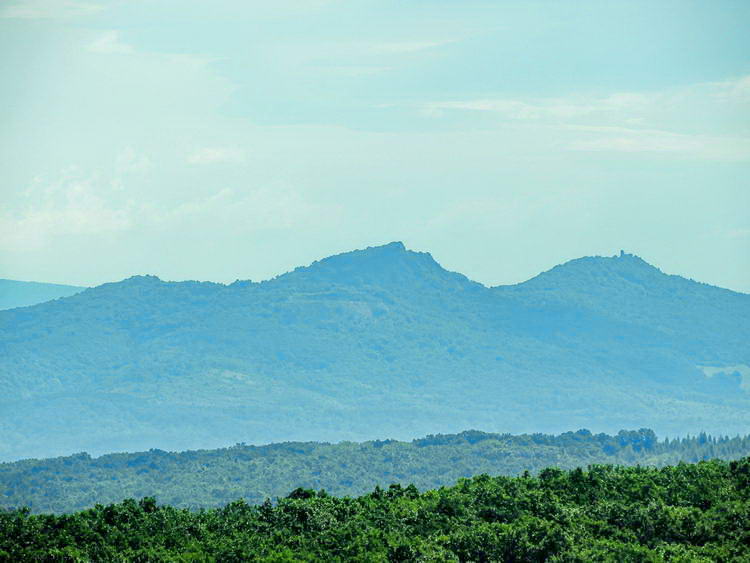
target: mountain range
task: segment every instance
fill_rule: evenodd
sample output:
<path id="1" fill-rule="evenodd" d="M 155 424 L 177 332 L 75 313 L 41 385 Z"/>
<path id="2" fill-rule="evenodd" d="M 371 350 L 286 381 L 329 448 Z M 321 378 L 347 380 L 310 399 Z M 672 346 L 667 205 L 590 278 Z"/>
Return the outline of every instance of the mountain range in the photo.
<path id="1" fill-rule="evenodd" d="M 621 428 L 651 427 L 660 435 L 748 433 L 750 419 L 750 296 L 667 274 L 632 254 L 574 259 L 518 285 L 487 287 L 441 267 L 429 254 L 407 250 L 401 242 L 335 255 L 264 282 L 238 281 L 228 285 L 205 282 L 165 282 L 153 276 L 139 276 L 91 288 L 71 296 L 28 307 L 0 311 L 0 382 L 6 391 L 0 398 L 0 460 L 59 455 L 85 450 L 95 455 L 112 451 L 214 447 L 240 442 L 254 444 L 292 440 L 365 440 L 377 438 L 410 439 L 420 435 L 478 428 L 492 432 L 555 432 L 584 427 L 597 432 L 615 432 Z"/>

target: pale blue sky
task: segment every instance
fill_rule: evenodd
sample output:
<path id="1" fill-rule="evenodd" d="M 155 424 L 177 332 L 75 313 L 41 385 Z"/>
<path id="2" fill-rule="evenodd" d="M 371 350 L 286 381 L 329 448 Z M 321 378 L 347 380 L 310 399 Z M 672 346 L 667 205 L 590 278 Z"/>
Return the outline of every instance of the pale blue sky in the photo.
<path id="1" fill-rule="evenodd" d="M 665 270 L 736 290 L 750 290 L 750 1 L 438 1 L 278 0 L 271 2 L 1 0 L 0 11 L 0 277 L 91 285 L 146 272 L 168 279 L 264 279 L 332 253 L 401 239 L 412 249 L 430 251 L 441 264 L 488 285 L 519 282 L 558 263 L 584 255 L 634 252 Z"/>

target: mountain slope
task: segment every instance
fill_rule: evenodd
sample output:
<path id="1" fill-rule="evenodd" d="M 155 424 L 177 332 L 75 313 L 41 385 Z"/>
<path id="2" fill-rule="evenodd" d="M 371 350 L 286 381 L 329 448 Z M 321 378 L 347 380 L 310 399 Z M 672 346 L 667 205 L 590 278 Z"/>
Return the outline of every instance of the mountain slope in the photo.
<path id="1" fill-rule="evenodd" d="M 67 297 L 83 291 L 85 287 L 35 282 L 20 281 L 5 279 L 0 279 L 0 310 L 33 305 L 62 297 Z"/>
<path id="2" fill-rule="evenodd" d="M 594 311 L 609 318 L 641 327 L 651 327 L 666 335 L 676 336 L 678 341 L 686 346 L 684 353 L 698 352 L 697 360 L 701 359 L 705 349 L 715 349 L 717 354 L 731 350 L 730 355 L 742 354 L 748 350 L 747 311 L 748 296 L 674 275 L 667 275 L 638 257 L 621 251 L 617 257 L 585 257 L 563 264 L 520 284 L 495 288 L 498 292 L 529 304 L 536 303 L 545 307 L 572 305 L 578 308 Z M 723 361 L 718 355 L 714 360 Z"/>
<path id="3" fill-rule="evenodd" d="M 558 431 L 577 426 L 612 432 L 624 427 L 650 426 L 660 434 L 674 435 L 704 430 L 717 434 L 748 432 L 750 398 L 735 367 L 750 366 L 750 328 L 741 320 L 750 317 L 750 297 L 662 273 L 633 256 L 575 260 L 517 286 L 487 288 L 440 267 L 429 254 L 407 251 L 400 242 L 328 258 L 263 283 L 238 282 L 228 285 L 193 282 L 164 282 L 152 276 L 140 276 L 90 289 L 68 298 L 0 314 L 0 382 L 8 392 L 0 398 L 0 458 L 53 455 L 85 450 L 95 454 L 116 450 L 212 447 L 237 442 L 403 438 L 437 432 L 455 432 L 471 427 L 503 432 Z"/>

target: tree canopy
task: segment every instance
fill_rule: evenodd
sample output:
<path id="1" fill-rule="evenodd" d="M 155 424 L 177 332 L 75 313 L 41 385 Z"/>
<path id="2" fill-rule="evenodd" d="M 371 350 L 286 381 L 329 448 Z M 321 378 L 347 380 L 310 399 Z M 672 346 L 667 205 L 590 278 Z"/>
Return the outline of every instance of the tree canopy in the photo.
<path id="1" fill-rule="evenodd" d="M 355 498 L 330 496 L 327 492 L 300 488 L 275 503 L 252 505 L 240 500 L 215 509 L 193 511 L 158 505 L 152 497 L 99 506 L 69 515 L 31 515 L 27 509 L 0 512 L 0 560 L 15 561 L 354 561 L 549 561 L 564 562 L 617 561 L 709 561 L 738 562 L 750 560 L 750 458 L 729 462 L 717 460 L 657 468 L 592 465 L 587 470 L 546 468 L 536 476 L 526 474 L 516 477 L 479 475 L 452 486 L 421 492 L 414 486 L 392 485 Z"/>
<path id="2" fill-rule="evenodd" d="M 413 483 L 421 490 L 454 484 L 460 478 L 483 473 L 507 475 L 517 475 L 527 471 L 535 473 L 549 466 L 571 469 L 580 466 L 608 463 L 662 466 L 683 461 L 692 462 L 713 458 L 736 459 L 750 454 L 750 437 L 718 438 L 703 434 L 688 438 L 659 441 L 652 430 L 621 430 L 617 435 L 597 434 L 584 430 L 557 435 L 537 434 L 516 435 L 487 433 L 473 430 L 455 434 L 437 434 L 407 442 L 388 440 L 353 443 L 290 442 L 258 446 L 240 444 L 224 449 L 175 452 L 152 450 L 145 452 L 110 454 L 95 458 L 83 453 L 65 457 L 0 464 L 0 507 L 28 506 L 34 512 L 70 512 L 131 497 L 153 496 L 160 502 L 180 508 L 206 508 L 220 506 L 240 498 L 250 503 L 261 503 L 267 498 L 282 497 L 295 488 L 324 489 L 337 496 L 365 494 L 376 486 L 387 487 L 392 483 Z"/>

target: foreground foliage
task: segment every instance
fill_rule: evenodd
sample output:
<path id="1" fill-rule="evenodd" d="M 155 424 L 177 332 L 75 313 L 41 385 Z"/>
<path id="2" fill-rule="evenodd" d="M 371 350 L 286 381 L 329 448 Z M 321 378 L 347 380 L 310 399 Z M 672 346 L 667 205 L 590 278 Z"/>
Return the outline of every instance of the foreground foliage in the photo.
<path id="1" fill-rule="evenodd" d="M 385 487 L 394 482 L 414 483 L 420 490 L 454 484 L 458 479 L 482 473 L 516 475 L 526 471 L 536 472 L 550 466 L 570 469 L 591 464 L 663 465 L 717 458 L 731 460 L 750 455 L 750 437 L 716 438 L 703 434 L 690 438 L 658 441 L 653 431 L 642 429 L 637 431 L 622 431 L 613 436 L 581 430 L 556 436 L 541 434 L 524 435 L 496 434 L 473 431 L 452 435 L 433 435 L 408 442 L 392 440 L 334 444 L 289 442 L 256 447 L 239 444 L 230 448 L 175 453 L 156 450 L 146 452 L 113 454 L 92 458 L 86 454 L 49 459 L 0 464 L 0 507 L 28 506 L 34 512 L 69 512 L 130 497 L 155 497 L 160 502 L 180 508 L 219 507 L 239 498 L 254 503 L 281 496 L 298 487 L 326 490 L 337 496 L 365 494 L 377 485 Z"/>
<path id="2" fill-rule="evenodd" d="M 482 475 L 461 481 L 455 486 L 421 493 L 413 486 L 393 485 L 358 498 L 339 498 L 300 488 L 274 505 L 270 501 L 253 507 L 240 500 L 221 508 L 196 512 L 159 505 L 151 498 L 97 507 L 70 515 L 30 515 L 28 510 L 0 513 L 0 560 L 194 561 L 199 560 L 242 561 L 349 561 L 747 561 L 750 557 L 750 458 L 735 462 L 713 461 L 659 468 L 599 466 L 567 471 L 548 467 L 537 476 L 493 477 Z"/>

